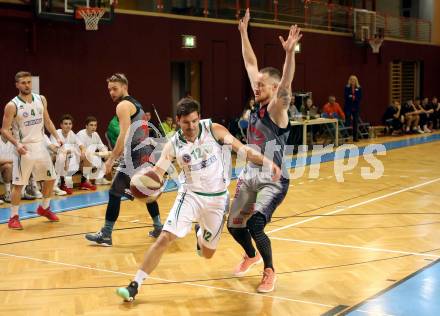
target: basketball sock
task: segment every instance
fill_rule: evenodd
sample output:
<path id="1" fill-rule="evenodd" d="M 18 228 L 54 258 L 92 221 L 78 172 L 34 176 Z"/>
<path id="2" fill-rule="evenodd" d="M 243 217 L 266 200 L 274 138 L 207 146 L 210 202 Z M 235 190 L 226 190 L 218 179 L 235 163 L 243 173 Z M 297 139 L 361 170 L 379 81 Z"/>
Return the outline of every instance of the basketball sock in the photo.
<path id="1" fill-rule="evenodd" d="M 142 270 L 139 269 L 136 274 L 135 277 L 134 282 L 135 280 L 138 284 L 138 290 L 139 290 L 143 282 L 148 276 L 148 274 Z"/>
<path id="2" fill-rule="evenodd" d="M 19 205 L 11 205 L 11 208 L 10 217 L 13 217 L 14 215 L 18 215 L 19 207 Z"/>
<path id="3" fill-rule="evenodd" d="M 64 176 L 60 176 L 60 186 L 64 186 L 65 184 L 65 180 Z"/>
<path id="4" fill-rule="evenodd" d="M 264 268 L 270 268 L 274 270 L 273 266 L 272 255 L 271 242 L 267 235 L 265 234 L 264 230 L 266 223 L 266 219 L 264 215 L 258 212 L 257 212 L 248 220 L 247 225 L 250 234 L 254 240 L 256 244 L 257 248 L 261 255 L 263 259 L 264 263 Z"/>
<path id="5" fill-rule="evenodd" d="M 102 234 L 106 236 L 111 236 L 113 230 L 114 224 L 115 226 L 115 221 L 113 221 L 105 220 L 105 223 L 101 230 Z"/>
<path id="6" fill-rule="evenodd" d="M 11 192 L 11 183 L 5 183 L 5 191 L 9 193 Z"/>
<path id="7" fill-rule="evenodd" d="M 81 183 L 83 183 L 87 181 L 87 179 L 88 178 L 84 177 L 84 175 L 81 175 Z"/>
<path id="8" fill-rule="evenodd" d="M 252 243 L 251 235 L 250 234 L 247 228 L 234 228 L 228 227 L 228 230 L 233 237 L 242 247 L 245 251 L 247 256 L 251 258 L 255 257 L 256 253 L 256 251 Z"/>
<path id="9" fill-rule="evenodd" d="M 44 209 L 48 209 L 50 207 L 50 203 L 51 199 L 49 198 L 43 198 L 42 205 L 42 206 Z"/>
<path id="10" fill-rule="evenodd" d="M 155 226 L 162 226 L 160 216 L 158 203 L 155 200 L 154 202 L 146 204 L 148 212 L 152 219 Z"/>
<path id="11" fill-rule="evenodd" d="M 110 192 L 109 195 L 109 201 L 107 207 L 105 220 L 105 224 L 101 231 L 106 235 L 108 236 L 112 234 L 113 228 L 114 225 L 118 218 L 120 209 L 121 197 L 117 196 Z"/>

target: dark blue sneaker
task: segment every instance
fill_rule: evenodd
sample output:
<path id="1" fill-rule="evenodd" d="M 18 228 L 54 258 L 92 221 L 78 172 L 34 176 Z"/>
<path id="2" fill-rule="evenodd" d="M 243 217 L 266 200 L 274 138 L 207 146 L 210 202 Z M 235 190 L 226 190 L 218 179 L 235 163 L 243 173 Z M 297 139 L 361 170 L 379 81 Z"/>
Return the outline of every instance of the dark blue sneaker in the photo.
<path id="1" fill-rule="evenodd" d="M 112 245 L 112 239 L 111 235 L 109 236 L 104 235 L 102 232 L 103 231 L 100 231 L 96 233 L 90 233 L 85 235 L 85 237 L 86 239 L 95 243 L 102 246 L 111 247 Z"/>

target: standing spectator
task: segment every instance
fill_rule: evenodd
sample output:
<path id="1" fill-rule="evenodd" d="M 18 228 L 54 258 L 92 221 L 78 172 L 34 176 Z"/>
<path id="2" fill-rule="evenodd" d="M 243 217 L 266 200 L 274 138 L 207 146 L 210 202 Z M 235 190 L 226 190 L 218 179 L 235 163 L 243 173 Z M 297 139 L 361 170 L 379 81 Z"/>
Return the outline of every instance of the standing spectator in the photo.
<path id="1" fill-rule="evenodd" d="M 118 117 L 115 115 L 109 123 L 106 134 L 108 139 L 110 143 L 109 145 L 113 148 L 114 147 L 118 136 L 120 132 L 120 127 Z"/>
<path id="2" fill-rule="evenodd" d="M 346 86 L 345 87 L 344 92 L 345 108 L 346 126 L 351 126 L 351 119 L 353 122 L 353 141 L 358 142 L 358 126 L 359 120 L 360 102 L 362 98 L 362 90 L 357 77 L 355 75 L 351 75 Z"/>
<path id="3" fill-rule="evenodd" d="M 168 116 L 167 116 L 164 122 L 162 122 L 161 126 L 162 132 L 163 132 L 165 136 L 170 137 L 175 134 L 175 130 L 172 129 L 173 121 L 172 117 Z"/>
<path id="4" fill-rule="evenodd" d="M 329 96 L 328 103 L 326 103 L 323 107 L 322 113 L 326 116 L 332 118 L 337 118 L 343 120 L 345 120 L 345 115 L 340 106 L 336 101 L 336 100 L 335 96 Z"/>
<path id="5" fill-rule="evenodd" d="M 399 101 L 398 100 L 394 100 L 392 104 L 387 108 L 383 116 L 382 122 L 383 120 L 384 125 L 391 128 L 392 133 L 403 131 L 402 130 L 404 120 L 404 116 L 401 113 L 401 105 Z"/>

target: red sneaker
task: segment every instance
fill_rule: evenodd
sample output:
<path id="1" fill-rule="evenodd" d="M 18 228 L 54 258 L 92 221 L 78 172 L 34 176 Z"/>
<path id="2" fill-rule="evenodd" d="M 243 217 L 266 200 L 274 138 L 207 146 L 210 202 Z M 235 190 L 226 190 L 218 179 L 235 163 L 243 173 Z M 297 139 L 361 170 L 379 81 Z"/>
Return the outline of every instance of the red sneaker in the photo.
<path id="1" fill-rule="evenodd" d="M 263 273 L 263 277 L 261 282 L 257 288 L 257 292 L 262 293 L 266 293 L 274 291 L 276 282 L 276 275 L 274 271 L 270 268 L 266 268 Z"/>
<path id="2" fill-rule="evenodd" d="M 23 228 L 21 224 L 19 219 L 19 215 L 15 215 L 9 219 L 8 224 L 8 228 L 16 230 L 22 230 Z"/>
<path id="3" fill-rule="evenodd" d="M 56 214 L 51 211 L 50 212 L 50 207 L 46 209 L 45 209 L 40 205 L 37 210 L 37 213 L 38 215 L 46 217 L 50 221 L 56 222 L 60 220 L 59 219 Z"/>
<path id="4" fill-rule="evenodd" d="M 68 188 L 65 184 L 63 185 L 62 185 L 59 187 L 61 190 L 66 192 L 68 194 L 66 195 L 71 195 L 73 192 L 74 191 L 70 188 Z"/>
<path id="5" fill-rule="evenodd" d="M 94 191 L 96 190 L 96 186 L 91 184 L 91 183 L 87 181 L 80 183 L 80 189 L 83 190 L 89 190 Z"/>
<path id="6" fill-rule="evenodd" d="M 255 257 L 251 258 L 250 258 L 245 254 L 244 253 L 243 259 L 235 268 L 233 274 L 234 276 L 241 277 L 245 275 L 253 266 L 262 262 L 263 262 L 261 255 L 257 252 Z"/>

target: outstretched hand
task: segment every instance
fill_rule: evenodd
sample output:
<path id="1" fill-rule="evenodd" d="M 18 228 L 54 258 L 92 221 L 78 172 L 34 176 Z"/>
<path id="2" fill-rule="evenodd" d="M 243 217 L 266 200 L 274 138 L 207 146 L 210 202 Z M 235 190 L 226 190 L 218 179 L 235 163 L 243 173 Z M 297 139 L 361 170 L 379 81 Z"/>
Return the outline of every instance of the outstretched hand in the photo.
<path id="1" fill-rule="evenodd" d="M 247 32 L 248 24 L 249 24 L 250 16 L 249 8 L 247 8 L 245 13 L 244 17 L 242 17 L 239 21 L 239 23 L 238 28 L 240 32 Z"/>
<path id="2" fill-rule="evenodd" d="M 294 25 L 290 27 L 289 35 L 287 39 L 286 40 L 281 36 L 279 36 L 279 38 L 284 50 L 289 53 L 293 52 L 297 44 L 301 39 L 303 35 L 301 33 L 301 29 L 296 25 Z"/>

